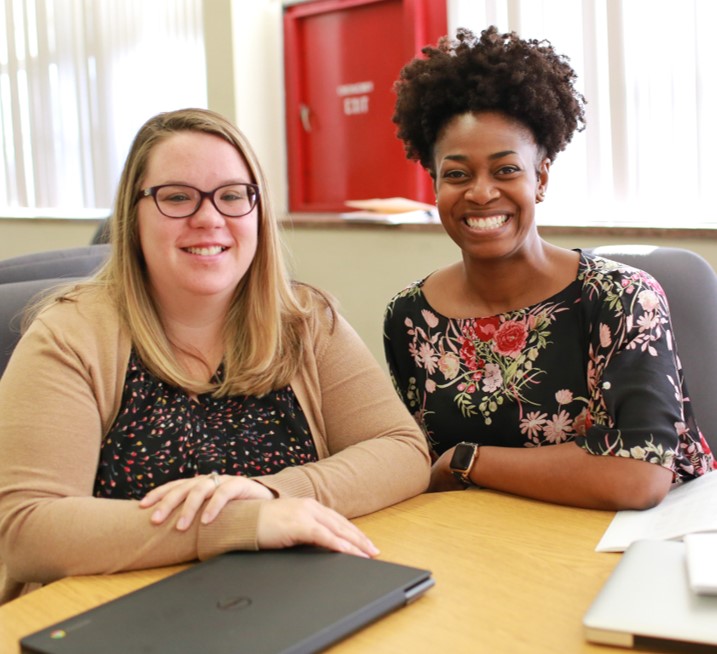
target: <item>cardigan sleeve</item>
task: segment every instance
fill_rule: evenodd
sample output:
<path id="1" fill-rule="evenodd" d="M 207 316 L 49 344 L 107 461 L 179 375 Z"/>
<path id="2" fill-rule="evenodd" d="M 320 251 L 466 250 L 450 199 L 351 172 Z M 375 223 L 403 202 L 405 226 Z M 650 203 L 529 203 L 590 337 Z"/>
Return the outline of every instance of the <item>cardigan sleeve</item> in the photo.
<path id="1" fill-rule="evenodd" d="M 328 317 L 316 320 L 312 351 L 306 353 L 303 369 L 292 385 L 309 421 L 320 458 L 318 462 L 285 469 L 273 475 L 264 477 L 260 480 L 280 496 L 300 496 L 311 497 L 349 517 L 365 514 L 393 504 L 425 491 L 429 483 L 430 462 L 425 438 L 394 390 L 389 378 L 353 329 L 343 317 L 336 315 L 333 321 Z"/>
<path id="2" fill-rule="evenodd" d="M 230 503 L 211 525 L 201 525 L 197 519 L 186 533 L 174 529 L 173 520 L 159 526 L 150 523 L 151 510 L 140 509 L 137 501 L 96 498 L 92 494 L 105 422 L 113 419 L 120 401 L 130 346 L 107 302 L 96 308 L 58 305 L 36 320 L 18 344 L 0 381 L 0 550 L 1 603 L 19 593 L 28 582 L 47 582 L 69 575 L 106 573 L 180 563 L 234 549 L 255 549 L 260 501 L 239 501 Z"/>

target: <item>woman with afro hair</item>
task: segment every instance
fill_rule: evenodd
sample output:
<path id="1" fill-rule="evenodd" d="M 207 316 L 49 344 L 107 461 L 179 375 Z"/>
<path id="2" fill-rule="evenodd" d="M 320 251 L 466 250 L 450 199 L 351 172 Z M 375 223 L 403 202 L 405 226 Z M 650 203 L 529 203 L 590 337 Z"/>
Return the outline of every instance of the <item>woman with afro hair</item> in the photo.
<path id="1" fill-rule="evenodd" d="M 576 132 L 584 128 L 584 98 L 574 87 L 576 76 L 566 57 L 559 55 L 548 41 L 525 40 L 490 27 L 478 35 L 460 28 L 454 40 L 446 37 L 404 67 L 395 86 L 397 97 L 394 119 L 409 158 L 420 162 L 433 179 L 437 207 L 444 230 L 460 248 L 462 259 L 410 285 L 391 300 L 385 313 L 384 342 L 389 369 L 398 392 L 425 433 L 433 452 L 431 491 L 454 490 L 473 485 L 561 504 L 602 509 L 645 509 L 658 504 L 672 486 L 711 471 L 715 460 L 695 421 L 675 346 L 665 294 L 657 282 L 644 272 L 584 252 L 554 246 L 540 238 L 535 221 L 535 206 L 545 198 L 552 164 Z"/>

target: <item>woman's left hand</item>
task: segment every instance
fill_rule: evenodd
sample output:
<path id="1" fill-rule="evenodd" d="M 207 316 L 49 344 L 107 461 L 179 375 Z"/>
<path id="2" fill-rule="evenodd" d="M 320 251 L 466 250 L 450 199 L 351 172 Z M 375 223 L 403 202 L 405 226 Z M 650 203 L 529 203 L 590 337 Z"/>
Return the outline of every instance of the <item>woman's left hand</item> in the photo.
<path id="1" fill-rule="evenodd" d="M 268 488 L 253 480 L 245 477 L 212 473 L 208 475 L 200 475 L 196 477 L 171 481 L 152 490 L 140 501 L 140 507 L 145 508 L 155 507 L 150 520 L 155 524 L 163 524 L 176 508 L 181 507 L 176 526 L 178 530 L 184 531 L 189 528 L 204 503 L 208 499 L 199 519 L 203 525 L 213 521 L 227 503 L 232 500 L 243 499 L 274 499 L 274 495 Z"/>

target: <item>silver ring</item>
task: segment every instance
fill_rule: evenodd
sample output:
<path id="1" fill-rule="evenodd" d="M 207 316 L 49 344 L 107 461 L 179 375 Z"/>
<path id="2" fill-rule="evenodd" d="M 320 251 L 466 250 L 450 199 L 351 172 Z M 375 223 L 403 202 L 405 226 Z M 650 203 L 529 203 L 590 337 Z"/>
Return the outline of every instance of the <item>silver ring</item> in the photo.
<path id="1" fill-rule="evenodd" d="M 215 485 L 215 489 L 219 487 L 221 483 L 218 473 L 216 471 L 212 471 L 208 476 L 214 483 Z"/>

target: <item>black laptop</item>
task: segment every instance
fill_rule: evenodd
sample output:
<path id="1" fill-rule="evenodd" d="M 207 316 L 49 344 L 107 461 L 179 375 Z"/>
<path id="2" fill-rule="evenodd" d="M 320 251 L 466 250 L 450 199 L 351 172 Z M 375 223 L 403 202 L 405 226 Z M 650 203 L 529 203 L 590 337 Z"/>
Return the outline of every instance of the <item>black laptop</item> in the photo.
<path id="1" fill-rule="evenodd" d="M 20 643 L 24 654 L 147 654 L 160 653 L 183 654 L 264 654 L 317 652 L 394 610 L 415 600 L 435 583 L 429 571 L 382 561 L 311 548 L 295 548 L 283 550 L 254 552 L 231 552 L 197 564 L 179 573 L 23 638 Z"/>

